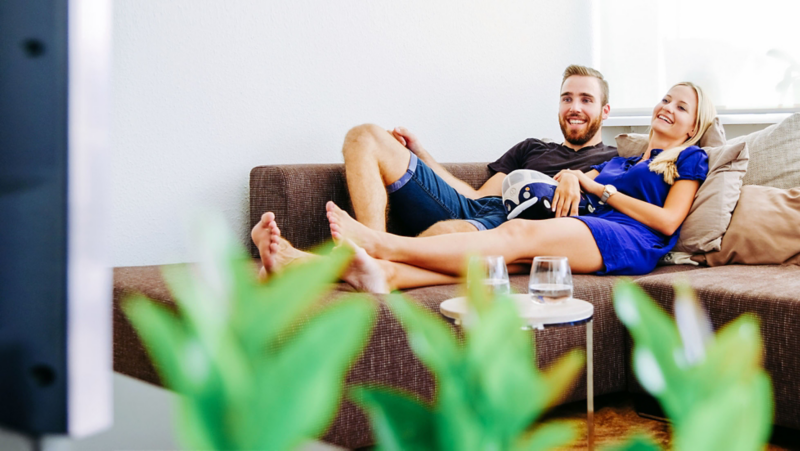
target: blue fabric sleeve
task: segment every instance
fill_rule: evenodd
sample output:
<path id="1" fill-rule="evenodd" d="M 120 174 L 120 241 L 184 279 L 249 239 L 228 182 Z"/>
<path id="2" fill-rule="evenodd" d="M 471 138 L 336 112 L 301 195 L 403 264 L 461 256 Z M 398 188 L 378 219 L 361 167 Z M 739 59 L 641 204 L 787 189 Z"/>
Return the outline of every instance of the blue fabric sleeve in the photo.
<path id="1" fill-rule="evenodd" d="M 709 168 L 708 161 L 708 156 L 704 150 L 696 146 L 692 146 L 683 150 L 677 159 L 676 164 L 679 176 L 675 180 L 695 180 L 704 181 L 707 177 Z"/>
<path id="2" fill-rule="evenodd" d="M 598 172 L 602 172 L 603 169 L 611 160 L 607 161 L 606 161 L 600 164 L 591 166 L 591 169 L 597 170 Z"/>

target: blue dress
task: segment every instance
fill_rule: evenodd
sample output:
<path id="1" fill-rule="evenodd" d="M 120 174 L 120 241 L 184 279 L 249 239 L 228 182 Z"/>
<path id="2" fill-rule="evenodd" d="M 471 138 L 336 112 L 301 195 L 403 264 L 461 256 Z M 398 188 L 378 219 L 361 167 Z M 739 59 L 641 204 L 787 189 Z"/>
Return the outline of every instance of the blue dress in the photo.
<path id="1" fill-rule="evenodd" d="M 659 259 L 670 251 L 675 245 L 679 236 L 680 228 L 671 236 L 665 235 L 618 211 L 606 204 L 591 214 L 576 217 L 589 227 L 603 258 L 604 268 L 596 274 L 634 275 L 650 273 L 655 267 Z M 671 186 L 664 181 L 662 175 L 650 171 L 648 165 L 662 150 L 652 150 L 650 159 L 640 163 L 641 156 L 628 158 L 616 157 L 602 164 L 591 167 L 601 172 L 595 179 L 598 183 L 614 185 L 620 193 L 663 207 Z M 679 176 L 675 180 L 698 180 L 702 183 L 706 179 L 708 170 L 708 155 L 696 145 L 681 151 L 676 163 Z"/>

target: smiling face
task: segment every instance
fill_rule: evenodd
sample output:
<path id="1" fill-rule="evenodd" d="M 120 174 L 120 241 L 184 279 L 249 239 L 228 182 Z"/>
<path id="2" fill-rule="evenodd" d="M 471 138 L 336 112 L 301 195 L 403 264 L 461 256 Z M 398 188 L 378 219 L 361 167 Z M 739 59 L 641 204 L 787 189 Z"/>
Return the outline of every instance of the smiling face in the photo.
<path id="1" fill-rule="evenodd" d="M 599 81 L 596 77 L 575 75 L 566 79 L 562 85 L 559 112 L 559 123 L 563 134 L 568 146 L 578 149 L 586 145 L 594 145 L 600 142 L 601 138 L 599 131 L 603 120 L 607 118 L 610 107 L 602 104 L 602 92 Z"/>
<path id="2" fill-rule="evenodd" d="M 681 143 L 685 142 L 694 136 L 695 132 L 698 102 L 697 95 L 691 87 L 682 85 L 676 85 L 670 89 L 661 101 L 654 107 L 651 123 L 652 131 L 661 135 L 663 139 Z"/>

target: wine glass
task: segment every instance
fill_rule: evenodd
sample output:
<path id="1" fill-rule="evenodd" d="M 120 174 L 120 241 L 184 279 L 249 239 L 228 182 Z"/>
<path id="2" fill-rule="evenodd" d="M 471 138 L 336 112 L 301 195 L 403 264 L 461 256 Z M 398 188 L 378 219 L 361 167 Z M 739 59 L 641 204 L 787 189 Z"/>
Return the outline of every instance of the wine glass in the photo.
<path id="1" fill-rule="evenodd" d="M 473 263 L 477 260 L 478 264 L 470 264 L 470 271 L 477 269 L 480 273 L 480 278 L 482 283 L 486 288 L 488 292 L 497 295 L 505 295 L 510 294 L 510 283 L 507 268 L 503 256 L 484 256 L 482 257 L 471 257 Z M 469 282 L 473 277 L 468 277 Z"/>
<path id="2" fill-rule="evenodd" d="M 561 257 L 545 256 L 543 257 L 535 257 L 532 265 L 528 291 L 532 298 L 533 302 L 540 304 L 551 304 L 558 303 L 571 298 L 573 293 L 573 287 L 571 271 L 567 257 Z"/>

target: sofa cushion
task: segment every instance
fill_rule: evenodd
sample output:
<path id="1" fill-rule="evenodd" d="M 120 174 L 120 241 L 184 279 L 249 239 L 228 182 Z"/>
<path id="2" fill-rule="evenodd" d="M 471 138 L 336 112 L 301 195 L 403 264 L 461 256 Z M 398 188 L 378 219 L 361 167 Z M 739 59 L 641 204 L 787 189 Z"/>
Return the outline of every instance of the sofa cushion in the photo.
<path id="1" fill-rule="evenodd" d="M 730 222 L 732 213 L 739 199 L 742 180 L 748 165 L 748 151 L 745 143 L 720 146 L 705 149 L 709 157 L 709 170 L 707 178 L 696 193 L 691 209 L 682 226 L 675 251 L 689 253 L 701 253 L 719 250 L 722 238 Z"/>
<path id="2" fill-rule="evenodd" d="M 699 269 L 678 274 L 660 274 L 643 277 L 635 280 L 659 305 L 672 314 L 674 298 L 673 285 L 679 280 L 687 281 L 696 292 L 699 300 L 708 312 L 715 330 L 746 312 L 754 313 L 760 318 L 765 354 L 764 367 L 772 378 L 775 406 L 775 424 L 800 429 L 800 351 L 800 335 L 797 331 L 797 326 L 800 322 L 800 266 L 754 265 L 730 265 L 720 267 Z M 639 385 L 629 371 L 629 392 L 641 392 Z M 626 355 L 630 356 L 630 339 Z"/>
<path id="3" fill-rule="evenodd" d="M 795 113 L 781 122 L 756 132 L 729 140 L 729 144 L 743 142 L 747 143 L 750 155 L 750 161 L 748 169 L 743 181 L 743 185 L 759 185 L 785 189 L 800 187 L 800 113 Z"/>
<path id="4" fill-rule="evenodd" d="M 720 251 L 706 254 L 705 261 L 710 266 L 719 266 L 732 263 L 751 264 L 793 264 L 800 265 L 800 188 L 785 190 L 775 188 L 752 185 L 743 187 L 740 198 L 729 227 L 723 239 Z"/>

